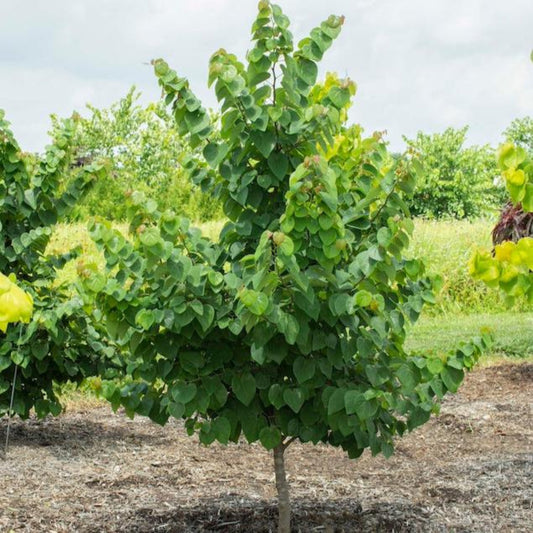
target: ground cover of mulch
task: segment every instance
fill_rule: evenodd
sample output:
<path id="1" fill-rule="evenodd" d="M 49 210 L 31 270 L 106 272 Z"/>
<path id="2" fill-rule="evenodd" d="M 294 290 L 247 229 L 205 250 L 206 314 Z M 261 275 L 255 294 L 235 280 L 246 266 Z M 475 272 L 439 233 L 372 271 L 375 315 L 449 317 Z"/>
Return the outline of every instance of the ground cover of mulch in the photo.
<path id="1" fill-rule="evenodd" d="M 162 428 L 141 417 L 131 421 L 121 413 L 113 414 L 107 406 L 85 408 L 76 405 L 59 418 L 11 422 L 11 445 L 7 460 L 0 459 L 0 531 L 61 532 L 275 532 L 276 512 L 272 457 L 258 445 L 201 446 L 195 437 L 187 437 L 178 421 Z M 293 501 L 293 529 L 302 532 L 449 532 L 533 532 L 533 364 L 491 366 L 470 373 L 459 393 L 446 399 L 440 415 L 398 442 L 396 453 L 390 460 L 365 454 L 358 461 L 350 461 L 341 450 L 320 446 L 293 444 L 287 451 L 287 466 Z M 7 420 L 0 421 L 0 440 L 4 440 Z"/>

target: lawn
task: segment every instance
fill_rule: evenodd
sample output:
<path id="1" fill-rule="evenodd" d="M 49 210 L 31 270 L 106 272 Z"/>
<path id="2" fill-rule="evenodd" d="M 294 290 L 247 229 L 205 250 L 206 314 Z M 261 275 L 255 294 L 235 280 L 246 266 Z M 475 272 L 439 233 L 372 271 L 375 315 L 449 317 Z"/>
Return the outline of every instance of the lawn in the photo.
<path id="1" fill-rule="evenodd" d="M 431 353 L 435 354 L 447 352 L 454 349 L 463 341 L 479 334 L 482 329 L 489 329 L 494 339 L 494 343 L 488 356 L 488 360 L 496 358 L 507 357 L 533 358 L 533 312 L 525 313 L 503 312 L 492 314 L 485 313 L 474 315 L 462 315 L 444 314 L 436 316 L 423 315 L 409 333 L 406 344 L 407 350 L 423 353 Z"/>

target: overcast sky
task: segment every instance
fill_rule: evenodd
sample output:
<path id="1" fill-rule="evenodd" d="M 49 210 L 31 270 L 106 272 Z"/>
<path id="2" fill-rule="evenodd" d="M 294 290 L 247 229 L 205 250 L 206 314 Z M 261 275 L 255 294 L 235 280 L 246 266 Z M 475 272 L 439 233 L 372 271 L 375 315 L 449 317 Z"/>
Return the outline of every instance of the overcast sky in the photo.
<path id="1" fill-rule="evenodd" d="M 413 137 L 417 131 L 438 132 L 449 126 L 460 127 L 470 124 L 469 143 L 500 143 L 502 132 L 514 118 L 533 114 L 533 65 L 529 58 L 533 45 L 533 0 L 278 0 L 292 22 L 291 29 L 296 41 L 305 36 L 309 30 L 332 13 L 347 16 L 343 32 L 321 63 L 321 72 L 336 71 L 357 81 L 358 91 L 350 119 L 362 124 L 368 132 L 386 129 L 393 149 L 402 148 L 402 134 Z M 50 113 L 67 116 L 74 110 L 83 111 L 86 102 L 105 107 L 124 96 L 133 83 L 142 91 L 144 101 L 155 100 L 160 94 L 150 66 L 146 65 L 152 58 L 163 57 L 182 75 L 188 77 L 192 87 L 208 107 L 217 106 L 214 96 L 207 88 L 207 66 L 210 55 L 217 49 L 223 47 L 243 58 L 249 44 L 250 26 L 255 16 L 257 1 L 245 0 L 0 0 L 0 102 L 23 149 L 37 151 L 46 144 Z"/>

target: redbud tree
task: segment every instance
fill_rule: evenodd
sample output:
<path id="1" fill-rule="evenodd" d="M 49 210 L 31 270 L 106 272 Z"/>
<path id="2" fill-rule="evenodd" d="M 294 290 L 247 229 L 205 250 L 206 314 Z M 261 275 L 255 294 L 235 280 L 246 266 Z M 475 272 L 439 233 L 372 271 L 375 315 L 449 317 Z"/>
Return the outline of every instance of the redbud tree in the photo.
<path id="1" fill-rule="evenodd" d="M 391 158 L 380 135 L 364 138 L 360 127 L 347 125 L 347 112 L 356 89 L 354 82 L 328 73 L 324 82 L 317 83 L 317 64 L 340 32 L 344 17 L 331 16 L 295 46 L 287 18 L 279 7 L 262 0 L 252 29 L 253 41 L 245 63 L 221 49 L 210 59 L 209 80 L 220 103 L 220 120 L 215 124 L 186 81 L 161 60 L 153 61 L 155 72 L 182 135 L 192 149 L 180 161 L 193 180 L 222 202 L 227 220 L 217 241 L 208 240 L 185 219 L 170 211 L 160 212 L 155 204 L 134 193 L 130 199 L 131 235 L 128 239 L 106 224 L 93 224 L 90 233 L 106 257 L 106 272 L 86 268 L 84 285 L 112 339 L 122 348 L 131 382 L 124 386 L 103 382 L 103 394 L 117 407 L 123 405 L 128 413 L 145 415 L 164 425 L 170 417 L 184 419 L 189 434 L 198 433 L 201 443 L 259 442 L 274 454 L 281 531 L 289 531 L 290 509 L 284 466 L 284 450 L 293 441 L 341 447 L 353 459 L 369 447 L 373 454 L 393 454 L 393 438 L 426 422 L 446 391 L 456 391 L 466 369 L 473 365 L 483 342 L 466 346 L 447 358 L 412 357 L 403 350 L 407 326 L 418 318 L 425 301 L 433 302 L 432 288 L 420 261 L 402 257 L 413 228 L 404 197 L 412 192 L 417 162 Z"/>
<path id="2" fill-rule="evenodd" d="M 81 382 L 85 377 L 109 373 L 114 350 L 104 344 L 92 324 L 92 320 L 83 309 L 83 302 L 66 283 L 58 283 L 58 273 L 67 262 L 79 255 L 79 249 L 62 254 L 48 253 L 47 248 L 56 224 L 64 220 L 97 179 L 105 175 L 105 167 L 98 162 L 78 168 L 76 172 L 68 172 L 72 159 L 72 140 L 76 127 L 76 120 L 68 119 L 59 124 L 51 143 L 41 157 L 22 152 L 0 109 L 0 272 L 17 281 L 21 289 L 28 293 L 33 301 L 33 316 L 27 307 L 18 318 L 16 290 L 7 283 L 0 290 L 0 330 L 12 317 L 30 323 L 9 326 L 5 333 L 0 334 L 0 414 L 15 414 L 27 418 L 33 408 L 39 417 L 62 412 L 56 388 L 68 381 Z"/>

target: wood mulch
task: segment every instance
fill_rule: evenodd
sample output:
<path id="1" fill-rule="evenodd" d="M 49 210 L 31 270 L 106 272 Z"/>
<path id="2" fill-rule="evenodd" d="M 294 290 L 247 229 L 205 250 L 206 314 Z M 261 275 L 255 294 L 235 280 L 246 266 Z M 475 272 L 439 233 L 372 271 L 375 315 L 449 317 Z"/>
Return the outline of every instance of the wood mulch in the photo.
<path id="1" fill-rule="evenodd" d="M 258 445 L 201 446 L 195 437 L 187 437 L 177 421 L 162 428 L 143 418 L 132 420 L 103 406 L 86 408 L 76 404 L 61 417 L 12 421 L 10 450 L 6 460 L 0 459 L 0 531 L 57 532 L 275 532 L 276 512 L 272 457 Z M 390 460 L 368 455 L 351 462 L 341 450 L 320 446 L 292 444 L 286 453 L 293 504 L 293 531 L 310 532 L 533 532 L 533 364 L 527 363 L 478 369 L 469 375 L 459 393 L 446 399 L 440 415 L 398 442 L 396 453 Z M 0 442 L 4 441 L 7 420 L 0 420 Z"/>

